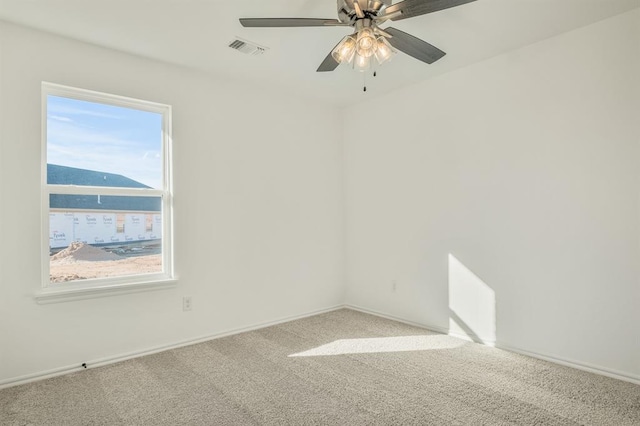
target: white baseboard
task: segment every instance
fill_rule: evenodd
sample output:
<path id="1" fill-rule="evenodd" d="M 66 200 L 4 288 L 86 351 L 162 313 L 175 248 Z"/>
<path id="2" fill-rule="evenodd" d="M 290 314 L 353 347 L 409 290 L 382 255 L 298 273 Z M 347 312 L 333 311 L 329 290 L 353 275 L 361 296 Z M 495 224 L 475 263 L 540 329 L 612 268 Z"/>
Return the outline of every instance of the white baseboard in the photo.
<path id="1" fill-rule="evenodd" d="M 449 329 L 437 326 L 428 325 L 412 321 L 399 317 L 391 315 L 374 310 L 350 304 L 347 304 L 343 306 L 349 309 L 376 316 L 392 320 L 432 331 L 444 334 L 448 334 Z"/>
<path id="2" fill-rule="evenodd" d="M 259 329 L 291 321 L 346 308 L 388 319 L 466 340 L 475 341 L 470 336 L 449 334 L 448 328 L 420 323 L 355 305 L 347 304 L 322 309 L 239 328 L 186 340 L 111 357 L 102 358 L 87 362 L 87 368 L 95 368 L 165 351 L 208 341 L 245 332 Z M 494 347 L 562 365 L 640 385 L 640 376 L 630 374 L 556 356 L 541 354 L 521 349 L 497 342 Z M 0 381 L 0 389 L 7 388 L 83 370 L 82 366 L 72 365 L 8 379 Z M 485 344 L 493 346 L 492 341 Z"/>
<path id="3" fill-rule="evenodd" d="M 248 326 L 229 330 L 213 334 L 185 340 L 165 345 L 150 348 L 110 357 L 87 361 L 87 368 L 95 368 L 165 351 L 200 343 L 220 338 L 245 332 L 260 329 L 279 324 L 337 310 L 346 307 L 343 305 L 337 305 L 335 306 L 313 311 Z M 76 365 L 62 367 L 36 373 L 21 376 L 0 381 L 0 389 L 16 386 L 84 370 L 84 367 Z"/>
<path id="4" fill-rule="evenodd" d="M 496 346 L 497 348 L 543 360 L 565 366 L 620 380 L 640 385 L 640 375 L 634 375 L 623 372 L 582 362 L 555 356 L 541 354 L 517 348 L 506 344 L 497 343 Z"/>
<path id="5" fill-rule="evenodd" d="M 640 376 L 618 371 L 611 369 L 552 355 L 541 354 L 529 351 L 498 342 L 486 342 L 477 336 L 469 336 L 456 333 L 450 333 L 448 328 L 419 323 L 402 318 L 366 308 L 350 304 L 346 304 L 344 307 L 350 309 L 393 320 L 455 337 L 474 342 L 525 355 L 530 357 L 589 372 L 640 385 Z"/>

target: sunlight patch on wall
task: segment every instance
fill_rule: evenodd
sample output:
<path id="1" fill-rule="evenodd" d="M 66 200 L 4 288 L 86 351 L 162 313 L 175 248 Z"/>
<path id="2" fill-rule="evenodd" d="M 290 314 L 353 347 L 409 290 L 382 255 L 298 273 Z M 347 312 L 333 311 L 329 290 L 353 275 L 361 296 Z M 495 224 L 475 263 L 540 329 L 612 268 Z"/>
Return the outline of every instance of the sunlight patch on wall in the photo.
<path id="1" fill-rule="evenodd" d="M 484 282 L 453 255 L 449 253 L 449 309 L 450 313 L 449 326 L 451 335 L 464 337 L 487 344 L 494 344 L 496 339 L 496 303 L 495 292 Z"/>
<path id="2" fill-rule="evenodd" d="M 417 336 L 408 336 L 373 338 L 342 339 L 302 352 L 290 355 L 290 357 L 321 356 L 329 356 L 351 354 L 384 353 L 397 352 L 420 351 L 458 348 L 466 343 L 460 340 L 444 335 L 419 335 Z"/>

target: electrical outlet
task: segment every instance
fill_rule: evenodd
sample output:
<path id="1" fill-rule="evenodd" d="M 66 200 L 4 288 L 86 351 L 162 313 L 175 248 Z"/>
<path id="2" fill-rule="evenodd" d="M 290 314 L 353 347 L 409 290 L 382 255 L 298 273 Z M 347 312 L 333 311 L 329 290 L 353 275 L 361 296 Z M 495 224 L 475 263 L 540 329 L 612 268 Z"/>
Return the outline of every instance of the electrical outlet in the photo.
<path id="1" fill-rule="evenodd" d="M 186 296 L 184 297 L 183 298 L 183 311 L 191 311 L 192 309 L 192 299 L 190 296 Z"/>

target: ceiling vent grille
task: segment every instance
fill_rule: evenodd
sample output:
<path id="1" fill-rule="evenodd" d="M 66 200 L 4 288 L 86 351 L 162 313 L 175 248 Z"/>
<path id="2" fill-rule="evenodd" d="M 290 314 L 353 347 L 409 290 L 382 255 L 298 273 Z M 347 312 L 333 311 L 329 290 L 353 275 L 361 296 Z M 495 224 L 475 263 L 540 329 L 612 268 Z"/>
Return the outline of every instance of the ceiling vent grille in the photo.
<path id="1" fill-rule="evenodd" d="M 233 49 L 248 55 L 260 55 L 264 53 L 268 48 L 261 46 L 257 44 L 240 38 L 236 38 L 236 39 L 230 42 L 229 47 Z"/>

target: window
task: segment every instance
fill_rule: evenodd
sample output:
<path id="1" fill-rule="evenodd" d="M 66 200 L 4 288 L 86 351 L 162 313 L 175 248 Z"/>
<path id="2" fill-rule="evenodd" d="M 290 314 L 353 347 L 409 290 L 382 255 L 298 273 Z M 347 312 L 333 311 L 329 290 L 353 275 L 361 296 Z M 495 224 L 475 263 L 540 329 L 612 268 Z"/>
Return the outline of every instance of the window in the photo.
<path id="1" fill-rule="evenodd" d="M 62 291 L 119 288 L 146 285 L 172 280 L 172 198 L 170 172 L 171 168 L 171 106 L 47 83 L 43 83 L 43 159 L 42 164 L 43 294 Z"/>

